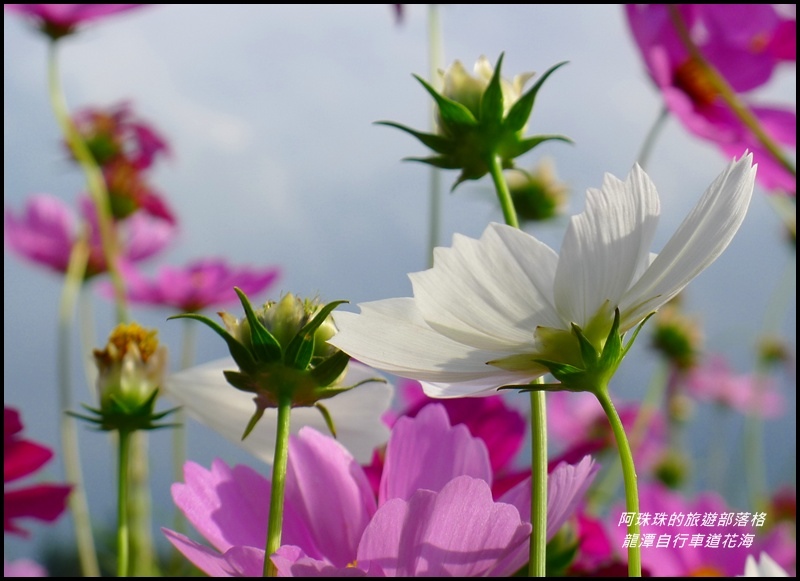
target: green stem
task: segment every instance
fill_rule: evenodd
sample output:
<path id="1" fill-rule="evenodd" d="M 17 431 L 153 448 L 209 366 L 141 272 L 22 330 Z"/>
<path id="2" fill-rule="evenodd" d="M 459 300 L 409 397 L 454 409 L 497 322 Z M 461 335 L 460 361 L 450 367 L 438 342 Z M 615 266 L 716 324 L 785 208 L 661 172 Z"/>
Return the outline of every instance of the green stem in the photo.
<path id="1" fill-rule="evenodd" d="M 78 437 L 75 418 L 65 413 L 72 408 L 70 357 L 71 336 L 70 331 L 73 327 L 76 302 L 82 286 L 89 254 L 88 239 L 88 232 L 84 229 L 73 246 L 70 257 L 60 300 L 58 322 L 58 398 L 62 452 L 66 481 L 73 486 L 68 502 L 73 521 L 79 560 L 82 575 L 86 577 L 99 577 L 100 573 L 83 479 Z"/>
<path id="2" fill-rule="evenodd" d="M 533 528 L 530 542 L 529 577 L 544 577 L 546 573 L 547 487 L 548 483 L 547 462 L 547 442 L 545 393 L 540 391 L 530 392 L 532 450 L 531 463 L 532 467 L 531 486 L 531 523 Z"/>
<path id="3" fill-rule="evenodd" d="M 118 519 L 117 534 L 117 577 L 129 577 L 129 545 L 128 500 L 128 475 L 131 432 L 124 430 L 119 430 L 118 435 L 119 452 L 118 465 L 118 498 L 117 515 Z"/>
<path id="4" fill-rule="evenodd" d="M 739 97 L 726 80 L 708 60 L 703 56 L 702 52 L 692 39 L 684 20 L 677 6 L 671 3 L 668 7 L 671 20 L 681 41 L 697 64 L 703 69 L 707 79 L 736 116 L 754 135 L 763 147 L 767 149 L 777 162 L 787 170 L 792 176 L 796 177 L 796 168 L 773 139 L 762 127 L 758 119 Z"/>
<path id="5" fill-rule="evenodd" d="M 442 200 L 441 189 L 441 172 L 438 168 L 431 166 L 429 180 L 430 212 L 428 252 L 428 265 L 433 266 L 433 250 L 439 244 Z M 431 3 L 428 7 L 429 69 L 430 84 L 438 90 L 440 84 L 438 71 L 442 65 L 443 57 L 441 27 L 439 16 L 439 6 Z M 431 125 L 435 131 L 435 103 L 432 102 Z"/>
<path id="6" fill-rule="evenodd" d="M 603 409 L 613 430 L 621 463 L 625 488 L 626 512 L 633 515 L 630 523 L 627 528 L 628 534 L 634 539 L 639 539 L 640 529 L 638 522 L 639 506 L 637 476 L 632 453 L 622 422 L 607 392 L 607 388 L 603 387 L 597 390 L 595 394 Z M 641 577 L 641 549 L 637 541 L 628 547 L 628 571 L 630 577 Z"/>
<path id="7" fill-rule="evenodd" d="M 271 577 L 277 576 L 277 570 L 269 557 L 280 548 L 283 519 L 286 475 L 288 463 L 288 450 L 290 427 L 291 399 L 288 395 L 280 394 L 277 413 L 276 440 L 273 464 L 271 488 L 270 507 L 264 564 L 264 576 Z"/>
<path id="8" fill-rule="evenodd" d="M 662 106 L 656 119 L 647 134 L 637 157 L 637 162 L 642 169 L 645 169 L 658 135 L 663 127 L 668 117 L 668 110 L 666 106 Z"/>
<path id="9" fill-rule="evenodd" d="M 152 576 L 157 575 L 157 569 L 152 529 L 152 516 L 151 495 L 149 477 L 149 432 L 140 430 L 130 435 L 131 441 L 130 445 L 128 479 L 129 492 L 128 497 L 128 514 L 131 564 L 130 573 L 135 576 Z"/>
<path id="10" fill-rule="evenodd" d="M 54 40 L 48 44 L 48 76 L 50 100 L 55 116 L 71 152 L 82 169 L 86 178 L 87 188 L 96 208 L 99 232 L 104 256 L 114 290 L 118 322 L 127 321 L 127 309 L 124 282 L 118 268 L 116 240 L 110 206 L 109 197 L 104 177 L 93 156 L 71 119 L 59 80 L 57 53 L 58 43 Z"/>
<path id="11" fill-rule="evenodd" d="M 547 491 L 547 424 L 545 394 L 541 392 L 530 392 L 531 416 L 531 468 L 532 472 L 531 483 L 531 519 L 532 531 L 530 541 L 529 576 L 544 577 L 546 573 Z M 505 179 L 502 172 L 501 157 L 492 154 L 488 160 L 489 172 L 492 178 L 506 224 L 519 229 L 519 224 L 515 208 Z"/>

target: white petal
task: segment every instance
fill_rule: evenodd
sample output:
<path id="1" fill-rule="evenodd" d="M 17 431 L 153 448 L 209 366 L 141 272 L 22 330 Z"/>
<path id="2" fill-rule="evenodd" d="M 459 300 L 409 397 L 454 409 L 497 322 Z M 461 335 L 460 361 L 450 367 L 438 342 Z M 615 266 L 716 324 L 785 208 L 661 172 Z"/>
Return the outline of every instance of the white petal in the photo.
<path id="1" fill-rule="evenodd" d="M 526 344 L 533 347 L 533 330 L 537 324 L 551 325 L 559 321 L 552 303 L 553 280 L 558 259 L 556 253 L 546 245 L 524 232 L 501 224 L 490 224 L 479 241 L 455 234 L 451 248 L 436 248 L 433 269 L 409 275 L 413 284 L 415 304 L 430 327 L 455 341 L 480 349 L 493 350 L 517 350 Z"/>
<path id="2" fill-rule="evenodd" d="M 338 311 L 336 315 L 336 323 L 339 330 L 329 342 L 363 363 L 384 371 L 408 378 L 447 383 L 453 383 L 507 374 L 485 362 L 516 353 L 512 351 L 490 351 L 476 349 L 454 341 L 431 329 L 425 322 L 411 298 L 398 298 L 359 304 L 361 314 Z"/>
<path id="3" fill-rule="evenodd" d="M 274 453 L 277 412 L 268 408 L 249 436 L 242 442 L 241 437 L 248 422 L 256 410 L 252 394 L 237 389 L 228 384 L 223 375 L 223 370 L 236 370 L 237 366 L 231 357 L 188 369 L 167 377 L 163 386 L 164 395 L 172 401 L 184 407 L 191 416 L 271 465 Z M 337 431 L 337 438 L 359 462 L 369 462 L 375 447 L 383 445 L 388 439 L 389 431 L 379 417 L 390 407 L 394 389 L 391 385 L 378 382 L 370 382 L 322 402 L 330 413 Z M 310 426 L 323 433 L 330 433 L 319 410 L 307 407 L 293 409 L 291 413 L 291 432 L 296 433 L 304 426 Z M 370 378 L 380 377 L 376 371 L 352 361 L 342 385 L 351 385 Z"/>
<path id="4" fill-rule="evenodd" d="M 756 169 L 752 164 L 752 154 L 747 154 L 738 161 L 734 161 L 717 177 L 688 216 L 649 267 L 626 295 L 620 305 L 623 331 L 633 326 L 646 315 L 667 302 L 679 292 L 695 277 L 712 263 L 727 247 L 745 217 L 753 191 Z"/>
<path id="5" fill-rule="evenodd" d="M 646 265 L 659 214 L 659 202 L 655 187 L 645 172 L 636 164 L 624 182 L 609 174 L 605 175 L 602 190 L 588 189 L 585 212 L 571 218 L 560 252 L 559 262 L 555 278 L 555 303 L 566 323 L 574 322 L 584 327 L 606 302 L 613 309 Z"/>

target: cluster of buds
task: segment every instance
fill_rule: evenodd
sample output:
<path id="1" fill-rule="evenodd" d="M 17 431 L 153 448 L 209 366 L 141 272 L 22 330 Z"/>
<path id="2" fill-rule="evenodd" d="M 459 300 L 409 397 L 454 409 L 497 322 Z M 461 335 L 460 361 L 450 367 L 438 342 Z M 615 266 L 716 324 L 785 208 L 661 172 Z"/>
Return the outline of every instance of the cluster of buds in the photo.
<path id="1" fill-rule="evenodd" d="M 523 94 L 523 87 L 534 73 L 519 74 L 511 83 L 502 78 L 500 73 L 503 55 L 501 55 L 494 70 L 484 56 L 475 64 L 475 77 L 468 74 L 461 63 L 457 61 L 443 73 L 443 89 L 441 93 L 420 77 L 416 77 L 436 101 L 437 133 L 423 133 L 394 122 L 379 122 L 411 134 L 437 154 L 428 158 L 408 158 L 444 169 L 460 169 L 461 173 L 452 188 L 466 180 L 476 180 L 488 174 L 492 158 L 499 157 L 503 169 L 513 168 L 515 159 L 545 141 L 556 140 L 571 142 L 568 138 L 558 135 L 542 135 L 525 138 L 524 135 L 537 93 L 550 74 L 565 63 L 558 64 L 546 71 L 528 91 Z"/>
<path id="2" fill-rule="evenodd" d="M 322 414 L 331 432 L 335 435 L 332 419 L 321 401 L 355 387 L 342 385 L 349 361 L 349 355 L 326 343 L 337 331 L 331 314 L 336 307 L 347 301 L 336 301 L 323 305 L 317 300 L 300 299 L 289 292 L 278 301 L 268 301 L 260 309 L 254 310 L 247 297 L 239 288 L 235 288 L 246 315 L 240 319 L 228 313 L 219 313 L 223 325 L 197 313 L 185 313 L 170 318 L 190 318 L 203 322 L 224 339 L 239 369 L 224 371 L 227 382 L 237 389 L 254 394 L 256 409 L 241 438 L 245 439 L 263 415 L 266 409 L 279 407 L 282 402 L 289 402 L 292 407 L 316 407 Z"/>
<path id="3" fill-rule="evenodd" d="M 135 323 L 117 325 L 110 335 L 105 348 L 94 350 L 93 354 L 98 371 L 97 384 L 99 408 L 84 407 L 96 416 L 90 417 L 71 414 L 96 424 L 103 431 L 123 430 L 132 431 L 170 426 L 165 424 L 155 424 L 173 411 L 154 413 L 154 407 L 167 365 L 167 352 L 165 347 L 159 345 L 156 329 L 148 330 Z"/>

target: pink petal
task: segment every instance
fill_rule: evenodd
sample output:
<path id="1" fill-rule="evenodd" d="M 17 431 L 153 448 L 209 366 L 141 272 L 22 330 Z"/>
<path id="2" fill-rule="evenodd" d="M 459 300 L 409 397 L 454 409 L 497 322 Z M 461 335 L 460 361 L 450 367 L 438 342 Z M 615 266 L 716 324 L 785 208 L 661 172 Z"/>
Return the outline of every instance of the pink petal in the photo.
<path id="1" fill-rule="evenodd" d="M 393 498 L 407 499 L 419 489 L 438 491 L 456 476 L 469 475 L 491 484 L 492 474 L 487 448 L 482 440 L 471 436 L 466 426 L 462 424 L 451 427 L 444 407 L 440 403 L 424 407 L 415 418 L 401 417 L 395 425 L 387 445 L 385 464 L 380 488 L 379 505 Z"/>
<path id="2" fill-rule="evenodd" d="M 298 547 L 291 545 L 284 545 L 271 557 L 280 577 L 361 577 L 366 576 L 367 572 L 358 567 L 335 567 L 324 561 L 310 558 Z"/>
<path id="3" fill-rule="evenodd" d="M 178 551 L 203 572 L 212 577 L 260 577 L 263 573 L 263 567 L 264 551 L 253 547 L 233 547 L 223 555 L 218 552 L 198 543 L 179 533 L 162 528 L 163 533 Z"/>
<path id="4" fill-rule="evenodd" d="M 53 522 L 66 510 L 66 503 L 72 487 L 67 485 L 39 484 L 22 489 L 10 491 L 4 491 L 4 530 L 27 536 L 26 532 L 15 525 L 14 520 L 20 518 L 32 518 L 48 522 Z"/>

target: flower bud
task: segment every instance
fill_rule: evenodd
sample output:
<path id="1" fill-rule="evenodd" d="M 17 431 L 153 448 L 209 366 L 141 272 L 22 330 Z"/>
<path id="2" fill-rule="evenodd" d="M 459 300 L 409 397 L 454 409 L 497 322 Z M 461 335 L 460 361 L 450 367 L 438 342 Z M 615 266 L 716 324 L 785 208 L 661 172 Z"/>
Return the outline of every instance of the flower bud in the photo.
<path id="1" fill-rule="evenodd" d="M 544 158 L 537 167 L 530 172 L 513 171 L 508 174 L 507 181 L 513 204 L 520 220 L 529 221 L 543 221 L 555 217 L 563 212 L 569 187 L 558 179 L 552 159 Z"/>
<path id="2" fill-rule="evenodd" d="M 697 320 L 682 311 L 678 300 L 673 299 L 658 311 L 654 318 L 654 325 L 651 346 L 662 354 L 672 366 L 681 371 L 686 371 L 696 366 L 702 349 L 703 337 L 701 328 Z"/>

